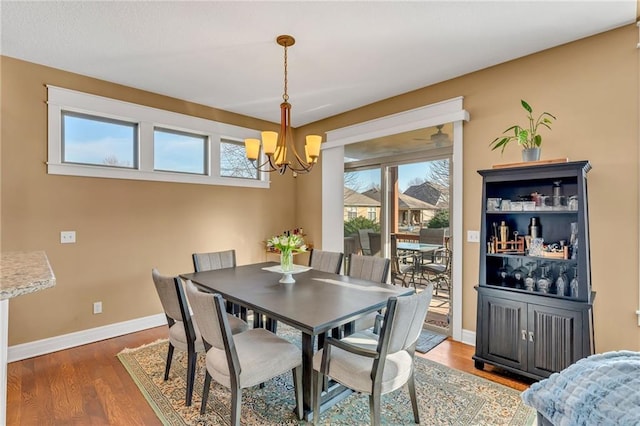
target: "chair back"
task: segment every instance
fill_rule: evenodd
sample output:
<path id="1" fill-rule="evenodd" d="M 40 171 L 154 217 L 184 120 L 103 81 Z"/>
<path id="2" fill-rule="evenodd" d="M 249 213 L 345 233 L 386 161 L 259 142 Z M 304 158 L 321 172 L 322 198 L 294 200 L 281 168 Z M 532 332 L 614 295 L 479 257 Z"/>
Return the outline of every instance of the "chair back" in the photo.
<path id="1" fill-rule="evenodd" d="M 313 269 L 325 272 L 339 274 L 342 265 L 343 253 L 318 250 L 315 249 L 310 252 L 309 264 Z"/>
<path id="2" fill-rule="evenodd" d="M 388 338 L 388 344 L 386 352 L 390 354 L 409 349 L 415 344 L 420 335 L 432 297 L 433 291 L 433 284 L 429 283 L 423 291 L 409 296 L 404 296 L 395 298 L 395 309 L 391 310 L 387 309 L 384 325 L 380 335 L 380 344 Z"/>
<path id="3" fill-rule="evenodd" d="M 374 256 L 379 256 L 382 248 L 381 241 L 381 234 L 379 233 L 369 232 L 368 235 L 369 238 L 370 254 Z"/>
<path id="4" fill-rule="evenodd" d="M 166 316 L 173 321 L 184 321 L 190 318 L 190 314 L 183 289 L 179 277 L 165 276 L 161 275 L 157 269 L 153 267 L 152 272 L 152 278 L 162 305 Z"/>
<path id="5" fill-rule="evenodd" d="M 236 258 L 235 249 L 230 250 L 204 253 L 193 253 L 192 256 L 195 272 L 235 267 L 236 265 Z"/>
<path id="6" fill-rule="evenodd" d="M 366 256 L 351 254 L 349 258 L 347 275 L 352 277 L 364 279 L 377 282 L 386 283 L 390 264 L 390 259 L 376 256 Z"/>
<path id="7" fill-rule="evenodd" d="M 369 237 L 369 233 L 374 231 L 371 229 L 359 229 L 358 232 L 360 247 L 363 256 L 364 255 L 371 255 L 371 249 Z"/>
<path id="8" fill-rule="evenodd" d="M 445 239 L 445 234 L 446 228 L 421 228 L 419 236 L 419 243 L 426 244 L 431 244 L 444 245 Z"/>
<path id="9" fill-rule="evenodd" d="M 224 334 L 223 330 L 226 330 L 228 339 L 232 335 L 224 307 L 219 315 L 216 305 L 217 301 L 212 293 L 201 292 L 190 280 L 186 280 L 186 293 L 190 304 L 193 309 L 193 314 L 199 326 L 200 332 L 202 337 L 208 344 L 217 349 L 225 350 Z"/>

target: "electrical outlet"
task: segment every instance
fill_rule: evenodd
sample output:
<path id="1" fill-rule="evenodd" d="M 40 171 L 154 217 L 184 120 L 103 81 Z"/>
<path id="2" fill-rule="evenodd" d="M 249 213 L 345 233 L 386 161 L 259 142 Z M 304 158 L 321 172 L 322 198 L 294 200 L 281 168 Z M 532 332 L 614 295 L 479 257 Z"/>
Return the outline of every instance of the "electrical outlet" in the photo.
<path id="1" fill-rule="evenodd" d="M 75 243 L 76 241 L 76 232 L 74 231 L 61 231 L 60 236 L 60 241 L 62 244 Z"/>
<path id="2" fill-rule="evenodd" d="M 474 242 L 479 243 L 480 239 L 479 231 L 473 230 L 468 230 L 467 233 L 467 242 Z"/>
<path id="3" fill-rule="evenodd" d="M 98 314 L 102 313 L 102 302 L 100 301 L 93 303 L 93 314 Z"/>

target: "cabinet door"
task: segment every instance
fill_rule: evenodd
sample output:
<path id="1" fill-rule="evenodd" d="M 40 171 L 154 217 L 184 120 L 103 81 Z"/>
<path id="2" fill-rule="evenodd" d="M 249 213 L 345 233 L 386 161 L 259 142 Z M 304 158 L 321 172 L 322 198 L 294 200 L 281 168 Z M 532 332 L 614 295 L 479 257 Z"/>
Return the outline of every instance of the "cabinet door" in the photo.
<path id="1" fill-rule="evenodd" d="M 582 317 L 581 312 L 566 309 L 530 304 L 528 311 L 528 371 L 546 378 L 552 373 L 560 371 L 581 358 L 582 338 Z"/>
<path id="2" fill-rule="evenodd" d="M 527 304 L 520 302 L 487 296 L 481 296 L 482 310 L 482 325 L 481 330 L 484 341 L 482 347 L 482 357 L 489 361 L 500 363 L 506 366 L 522 370 L 526 370 L 527 329 L 526 325 L 527 317 Z"/>

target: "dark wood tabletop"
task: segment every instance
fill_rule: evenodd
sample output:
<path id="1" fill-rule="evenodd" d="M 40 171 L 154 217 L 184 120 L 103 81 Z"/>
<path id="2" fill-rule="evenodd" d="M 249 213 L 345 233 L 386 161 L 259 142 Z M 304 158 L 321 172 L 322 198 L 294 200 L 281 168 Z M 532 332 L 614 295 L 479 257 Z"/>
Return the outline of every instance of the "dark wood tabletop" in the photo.
<path id="1" fill-rule="evenodd" d="M 341 325 L 349 323 L 362 316 L 386 306 L 388 297 L 412 294 L 414 289 L 385 284 L 314 270 L 294 274 L 295 284 L 279 284 L 282 274 L 262 269 L 277 266 L 277 262 L 266 262 L 209 271 L 180 274 L 181 278 L 191 281 L 203 290 L 219 293 L 227 300 L 247 307 L 300 330 L 302 335 L 303 394 L 305 417 L 310 417 L 312 397 L 312 362 L 314 337 Z"/>

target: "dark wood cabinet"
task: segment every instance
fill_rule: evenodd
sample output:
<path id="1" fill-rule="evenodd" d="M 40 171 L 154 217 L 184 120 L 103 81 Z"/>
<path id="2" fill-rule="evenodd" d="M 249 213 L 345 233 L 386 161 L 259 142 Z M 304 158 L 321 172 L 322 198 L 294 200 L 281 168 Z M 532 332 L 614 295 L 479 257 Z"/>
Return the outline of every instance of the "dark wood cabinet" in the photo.
<path id="1" fill-rule="evenodd" d="M 594 352 L 592 305 L 596 293 L 591 292 L 586 174 L 591 169 L 588 162 L 582 161 L 479 171 L 483 178 L 480 275 L 477 288 L 478 296 L 475 366 L 481 369 L 488 363 L 536 379 L 547 377 Z M 532 230 L 528 227 L 533 223 L 540 227 Z"/>

